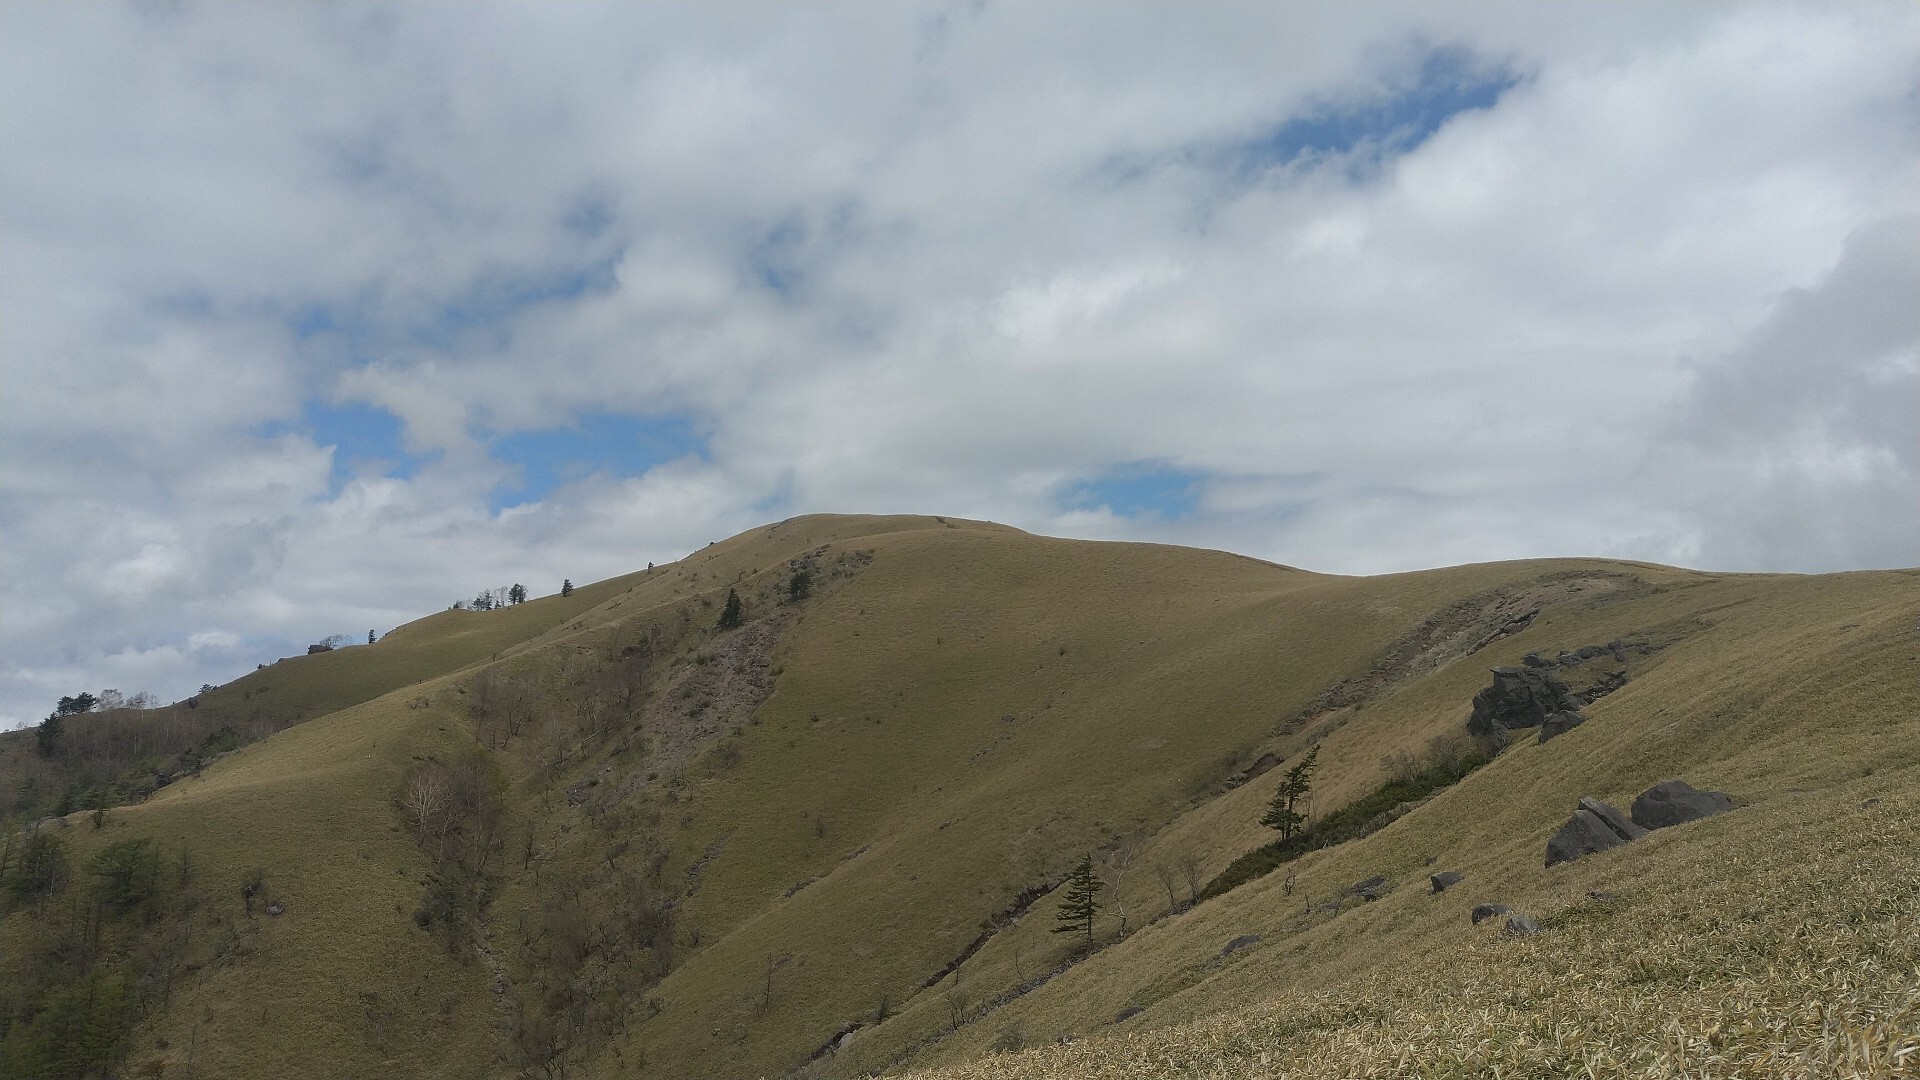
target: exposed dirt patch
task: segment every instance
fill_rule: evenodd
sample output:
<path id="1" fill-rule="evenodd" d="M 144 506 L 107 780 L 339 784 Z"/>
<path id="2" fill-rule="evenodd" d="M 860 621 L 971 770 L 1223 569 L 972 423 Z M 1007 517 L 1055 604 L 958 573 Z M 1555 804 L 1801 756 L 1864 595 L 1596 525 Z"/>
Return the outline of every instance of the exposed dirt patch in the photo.
<path id="1" fill-rule="evenodd" d="M 610 789 L 606 802 L 610 806 L 681 774 L 693 760 L 710 750 L 724 754 L 732 744 L 724 741 L 756 722 L 755 715 L 773 691 L 776 676 L 772 656 L 781 638 L 806 609 L 805 600 L 842 586 L 872 562 L 871 551 L 849 551 L 831 557 L 824 546 L 787 562 L 784 572 L 762 576 L 754 586 L 741 587 L 750 611 L 763 612 L 736 629 L 721 632 L 673 659 L 663 672 L 653 676 L 635 731 L 647 745 L 645 764 Z M 797 598 L 791 585 L 799 574 L 806 574 L 807 587 Z"/>

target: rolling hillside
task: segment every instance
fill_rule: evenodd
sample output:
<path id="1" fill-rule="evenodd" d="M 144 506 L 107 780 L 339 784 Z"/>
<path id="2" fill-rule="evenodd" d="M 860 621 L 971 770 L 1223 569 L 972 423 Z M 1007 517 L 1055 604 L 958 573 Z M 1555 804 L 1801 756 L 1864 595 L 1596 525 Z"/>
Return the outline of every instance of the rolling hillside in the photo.
<path id="1" fill-rule="evenodd" d="M 1057 540 L 958 518 L 810 517 L 755 529 L 672 564 L 496 612 L 440 612 L 368 646 L 283 661 L 203 697 L 200 709 L 260 716 L 264 737 L 133 804 L 44 824 L 69 870 L 12 896 L 0 933 L 0 979 L 39 987 L 85 952 L 89 985 L 124 987 L 123 1069 L 164 1076 L 852 1076 L 899 1069 L 939 1076 L 1478 1075 L 1497 1063 L 1523 1075 L 1641 1075 L 1661 1064 L 1633 1049 L 1656 1031 L 1678 1061 L 1744 1061 L 1712 1075 L 1756 1075 L 1825 1044 L 1887 1077 L 1916 1067 L 1920 772 L 1920 574 L 1722 575 L 1603 560 L 1540 560 L 1366 578 L 1331 577 L 1215 551 Z M 1489 668 L 1566 653 L 1568 682 L 1594 692 L 1581 726 L 1545 744 L 1528 737 L 1357 838 L 1194 904 L 1216 874 L 1275 835 L 1257 822 L 1289 765 L 1318 745 L 1312 807 L 1326 820 L 1416 762 L 1453 752 Z M 1620 805 L 1669 776 L 1733 794 L 1737 810 L 1545 869 L 1543 848 L 1584 795 Z M 1061 883 L 1084 856 L 1108 879 L 1090 953 L 1054 927 Z M 147 908 L 91 900 L 142 838 L 179 869 Z M 52 1046 L 64 1037 L 48 999 L 12 995 L 0 1047 Z M 1483 900 L 1532 914 L 1546 932 L 1518 940 L 1466 917 Z M 109 1030 L 96 994 L 67 1004 L 78 1030 Z M 1435 896 L 1426 875 L 1443 869 L 1466 880 Z M 741 599 L 741 625 L 720 629 L 729 589 Z M 1387 879 L 1366 902 L 1348 888 L 1377 874 Z"/>

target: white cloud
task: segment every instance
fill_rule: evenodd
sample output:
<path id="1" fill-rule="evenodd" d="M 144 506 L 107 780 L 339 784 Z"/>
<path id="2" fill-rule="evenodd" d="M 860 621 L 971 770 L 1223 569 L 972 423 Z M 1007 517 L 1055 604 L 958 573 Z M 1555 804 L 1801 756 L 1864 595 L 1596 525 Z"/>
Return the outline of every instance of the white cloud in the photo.
<path id="1" fill-rule="evenodd" d="M 872 7 L 540 5 L 95 6 L 16 2 L 0 8 L 0 600 L 0 722 L 35 720 L 59 694 L 117 684 L 175 697 L 329 634 L 382 630 L 484 587 L 522 580 L 537 592 L 670 558 L 766 518 L 814 510 L 950 512 L 1076 535 L 1165 538 L 1346 572 L 1542 554 L 1615 554 L 1738 568 L 1823 569 L 1914 561 L 1919 514 L 1912 293 L 1920 16 L 1908 5 L 1231 6 L 974 4 Z M 1222 161 L 1305 111 L 1407 87 L 1425 49 L 1444 45 L 1519 78 L 1493 109 L 1462 114 L 1415 150 L 1356 180 L 1337 159 L 1264 172 Z M 487 499 L 511 466 L 488 457 L 492 436 L 556 426 L 591 410 L 690 416 L 708 451 L 634 477 L 592 475 L 497 516 Z M 1061 502 L 1076 483 L 1139 460 L 1202 475 L 1195 512 L 1177 520 L 1135 519 Z M 410 471 L 352 475 L 299 424 L 309 403 L 374 405 L 402 418 Z"/>

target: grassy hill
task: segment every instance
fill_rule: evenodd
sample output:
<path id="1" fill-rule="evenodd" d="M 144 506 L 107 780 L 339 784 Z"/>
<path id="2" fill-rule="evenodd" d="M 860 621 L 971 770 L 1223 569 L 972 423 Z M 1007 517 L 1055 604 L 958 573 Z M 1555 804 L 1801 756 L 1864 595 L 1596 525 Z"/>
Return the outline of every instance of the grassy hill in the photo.
<path id="1" fill-rule="evenodd" d="M 1920 575 L 1898 572 L 1820 576 L 1720 575 L 1601 560 L 1539 560 L 1367 578 L 1331 577 L 1215 551 L 1057 540 L 961 519 L 809 517 L 757 529 L 658 568 L 499 611 L 437 613 L 368 646 L 286 660 L 201 698 L 197 712 L 254 718 L 263 737 L 139 802 L 65 819 L 66 879 L 14 897 L 0 926 L 0 972 L 22 987 L 74 963 L 75 916 L 117 879 L 102 852 L 145 838 L 182 865 L 162 903 L 96 920 L 88 980 L 126 976 L 137 1020 L 115 1052 L 150 1075 L 743 1077 L 930 1069 L 938 1076 L 1433 1075 L 1644 1074 L 1660 1061 L 1740 1060 L 1719 1075 L 1766 1074 L 1760 1054 L 1849 1053 L 1885 1076 L 1914 1015 L 1920 880 L 1912 857 L 1920 746 L 1915 682 Z M 1524 741 L 1363 839 L 1327 848 L 1200 904 L 1189 903 L 1229 862 L 1273 838 L 1257 822 L 1284 770 L 1261 767 L 1319 745 L 1314 806 L 1324 817 L 1458 734 L 1490 666 L 1619 642 L 1567 676 L 1619 686 L 1586 708 L 1587 723 L 1545 745 Z M 1740 809 L 1577 862 L 1543 869 L 1543 846 L 1584 794 L 1617 803 L 1671 775 L 1736 795 Z M 1059 882 L 1091 853 L 1109 881 L 1090 956 L 1053 928 Z M 1485 899 L 1533 914 L 1548 932 L 1515 941 L 1464 914 Z M 45 999 L 0 1001 L 0 1025 L 52 1031 Z M 1340 895 L 1373 874 L 1390 881 L 1375 903 Z M 742 626 L 716 629 L 729 589 L 743 600 Z M 1436 897 L 1424 879 L 1444 868 L 1467 880 Z"/>

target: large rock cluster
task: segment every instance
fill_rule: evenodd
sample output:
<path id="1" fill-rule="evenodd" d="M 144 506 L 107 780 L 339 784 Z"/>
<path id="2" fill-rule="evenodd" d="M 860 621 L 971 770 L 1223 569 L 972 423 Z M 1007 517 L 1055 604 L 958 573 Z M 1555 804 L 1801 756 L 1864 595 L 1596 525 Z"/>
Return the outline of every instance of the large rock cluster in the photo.
<path id="1" fill-rule="evenodd" d="M 1608 804 L 1583 796 L 1574 814 L 1548 842 L 1545 865 L 1549 867 L 1630 843 L 1655 830 L 1709 817 L 1733 808 L 1732 797 L 1724 792 L 1699 791 L 1682 780 L 1674 779 L 1655 784 L 1633 800 L 1631 816 Z"/>
<path id="2" fill-rule="evenodd" d="M 1502 747 L 1511 742 L 1513 731 L 1543 727 L 1541 742 L 1582 722 L 1579 700 L 1558 677 L 1542 667 L 1497 667 L 1492 670 L 1493 682 L 1476 695 L 1467 725 L 1468 733 L 1475 738 Z"/>

